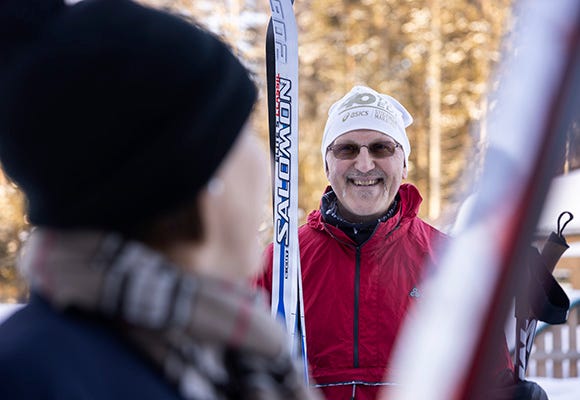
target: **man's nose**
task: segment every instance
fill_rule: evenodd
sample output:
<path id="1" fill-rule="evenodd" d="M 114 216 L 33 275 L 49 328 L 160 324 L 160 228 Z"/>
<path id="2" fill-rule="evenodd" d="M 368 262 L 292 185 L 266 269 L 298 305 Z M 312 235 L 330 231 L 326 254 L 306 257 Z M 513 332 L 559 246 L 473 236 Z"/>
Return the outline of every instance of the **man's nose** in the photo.
<path id="1" fill-rule="evenodd" d="M 365 173 L 375 168 L 375 163 L 373 158 L 370 154 L 368 149 L 366 146 L 360 148 L 360 151 L 356 158 L 355 167 L 358 170 Z"/>

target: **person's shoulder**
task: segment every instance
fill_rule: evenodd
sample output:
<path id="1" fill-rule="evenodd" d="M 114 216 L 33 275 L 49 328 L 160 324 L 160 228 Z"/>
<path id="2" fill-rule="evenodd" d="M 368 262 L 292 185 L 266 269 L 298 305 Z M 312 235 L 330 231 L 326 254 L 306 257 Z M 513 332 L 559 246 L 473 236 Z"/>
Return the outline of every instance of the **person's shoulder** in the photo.
<path id="1" fill-rule="evenodd" d="M 19 309 L 0 325 L 0 360 L 3 362 L 10 353 L 18 353 L 21 360 L 28 353 L 32 353 L 39 350 L 45 352 L 53 350 L 54 346 L 45 346 L 49 341 L 55 337 L 61 337 L 63 330 L 61 319 L 55 311 L 42 302 L 38 301 L 34 301 L 34 303 L 28 304 Z"/>
<path id="2" fill-rule="evenodd" d="M 46 367 L 42 373 L 48 373 L 57 366 L 62 366 L 94 346 L 94 342 L 99 333 L 92 331 L 88 324 L 83 322 L 72 313 L 59 312 L 40 299 L 36 299 L 16 312 L 0 326 L 0 367 L 5 368 L 7 363 L 16 368 L 27 368 L 32 372 L 41 370 Z M 57 364 L 51 365 L 52 361 Z"/>
<path id="3" fill-rule="evenodd" d="M 0 374 L 3 378 L 0 382 L 0 398 L 23 399 L 29 398 L 42 399 L 55 398 L 56 388 L 62 383 L 58 377 L 62 365 L 66 362 L 69 352 L 74 350 L 65 348 L 69 338 L 65 335 L 66 331 L 55 314 L 40 304 L 29 304 L 17 311 L 0 325 Z"/>
<path id="4" fill-rule="evenodd" d="M 414 222 L 419 226 L 427 233 L 434 236 L 448 237 L 448 235 L 430 223 L 419 217 L 415 217 L 417 218 L 414 218 Z"/>
<path id="5" fill-rule="evenodd" d="M 310 211 L 306 219 L 306 222 L 300 227 L 299 232 L 307 231 L 311 229 L 316 230 L 324 230 L 324 224 L 321 212 L 318 208 L 314 210 Z"/>
<path id="6" fill-rule="evenodd" d="M 407 222 L 417 216 L 423 199 L 418 190 L 413 184 L 408 183 L 404 183 L 399 187 L 398 194 L 400 204 L 400 208 L 399 212 L 403 220 Z"/>
<path id="7" fill-rule="evenodd" d="M 126 343 L 124 339 L 102 320 L 75 312 L 61 312 L 53 309 L 42 300 L 34 300 L 13 315 L 0 326 L 0 374 L 3 378 L 0 382 L 0 398 L 23 399 L 83 398 L 82 393 L 91 393 L 94 399 L 154 398 L 166 400 L 179 399 L 174 390 L 166 383 L 160 377 L 138 352 Z"/>
<path id="8" fill-rule="evenodd" d="M 322 217 L 321 211 L 317 209 L 310 212 L 305 223 L 299 227 L 298 231 L 301 249 L 302 249 L 305 244 L 311 244 L 316 243 L 320 241 L 324 241 L 330 238 L 327 231 L 328 227 L 325 228 L 325 223 Z M 330 227 L 331 231 L 334 227 Z"/>
<path id="9" fill-rule="evenodd" d="M 449 239 L 449 236 L 440 230 L 421 218 L 417 216 L 410 221 L 408 232 L 410 236 L 416 240 L 424 245 L 431 246 L 438 243 L 443 243 Z"/>

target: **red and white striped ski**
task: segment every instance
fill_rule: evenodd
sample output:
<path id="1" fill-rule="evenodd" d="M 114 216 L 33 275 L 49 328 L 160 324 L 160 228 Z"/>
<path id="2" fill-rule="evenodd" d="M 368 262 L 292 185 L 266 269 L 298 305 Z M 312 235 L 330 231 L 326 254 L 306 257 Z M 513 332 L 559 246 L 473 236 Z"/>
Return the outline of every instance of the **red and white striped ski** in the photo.
<path id="1" fill-rule="evenodd" d="M 506 54 L 499 70 L 500 82 L 496 105 L 488 120 L 489 141 L 484 169 L 467 223 L 445 251 L 440 271 L 424 287 L 422 302 L 403 328 L 398 343 L 393 367 L 401 374 L 396 378 L 400 385 L 388 395 L 389 400 L 461 400 L 474 399 L 485 390 L 485 375 L 492 369 L 491 350 L 501 345 L 503 328 L 518 284 L 518 276 L 523 270 L 526 250 L 530 244 L 558 158 L 562 157 L 567 123 L 580 109 L 580 2 L 576 0 L 553 1 L 518 1 L 514 11 L 518 18 L 511 54 Z"/>

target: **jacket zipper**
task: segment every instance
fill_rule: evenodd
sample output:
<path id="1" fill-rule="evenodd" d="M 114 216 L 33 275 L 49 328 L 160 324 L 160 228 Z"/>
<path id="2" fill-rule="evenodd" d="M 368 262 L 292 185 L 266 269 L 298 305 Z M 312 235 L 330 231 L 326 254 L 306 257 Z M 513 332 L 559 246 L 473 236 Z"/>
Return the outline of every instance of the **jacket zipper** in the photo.
<path id="1" fill-rule="evenodd" d="M 354 313 L 353 336 L 354 340 L 353 341 L 354 345 L 353 352 L 353 362 L 354 368 L 359 368 L 359 308 L 360 286 L 360 260 L 361 250 L 359 245 L 356 248 L 355 275 L 354 284 Z"/>
<path id="2" fill-rule="evenodd" d="M 355 247 L 355 268 L 354 291 L 354 310 L 353 333 L 353 364 L 354 368 L 359 368 L 359 308 L 360 286 L 360 269 L 361 247 L 373 237 L 378 227 L 378 225 L 366 241 Z M 333 238 L 339 242 L 351 247 L 352 245 L 337 238 L 324 224 L 324 230 Z M 387 238 L 395 231 L 399 228 L 402 217 L 399 217 L 399 219 L 394 227 L 385 235 L 385 239 Z"/>
<path id="3" fill-rule="evenodd" d="M 359 321 L 360 289 L 360 279 L 361 257 L 361 248 L 368 240 L 355 247 L 355 268 L 354 291 L 354 310 L 353 333 L 353 364 L 354 368 L 359 368 Z M 394 228 L 385 235 L 385 239 L 400 227 L 400 218 Z M 369 238 L 370 239 L 375 233 L 374 231 Z"/>

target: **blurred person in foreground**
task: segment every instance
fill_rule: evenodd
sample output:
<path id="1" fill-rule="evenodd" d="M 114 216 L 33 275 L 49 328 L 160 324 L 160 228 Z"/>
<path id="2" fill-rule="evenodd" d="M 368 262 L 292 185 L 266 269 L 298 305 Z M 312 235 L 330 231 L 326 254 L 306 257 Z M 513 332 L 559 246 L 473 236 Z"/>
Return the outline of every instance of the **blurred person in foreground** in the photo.
<path id="1" fill-rule="evenodd" d="M 413 304 L 422 300 L 422 282 L 429 273 L 428 267 L 438 265 L 438 247 L 448 240 L 447 236 L 417 216 L 422 199 L 416 187 L 402 181 L 407 178 L 409 156 L 411 148 L 405 129 L 414 121 L 408 111 L 394 98 L 364 86 L 355 86 L 351 91 L 331 106 L 321 145 L 321 151 L 326 175 L 330 183 L 321 198 L 320 209 L 310 212 L 306 224 L 299 228 L 299 234 L 308 357 L 312 378 L 328 400 L 369 400 L 378 398 L 380 391 L 398 383 L 386 380 L 385 376 L 397 376 L 388 364 L 400 327 Z M 496 365 L 490 375 L 495 383 L 505 376 L 512 378 L 513 365 L 506 346 L 497 350 Z M 264 252 L 263 273 L 258 279 L 258 284 L 271 291 L 273 248 L 271 244 Z M 498 399 L 506 393 L 511 396 L 512 388 L 498 395 Z M 513 379 L 500 385 L 513 386 Z"/>
<path id="2" fill-rule="evenodd" d="M 313 399 L 289 355 L 285 335 L 250 287 L 243 283 L 254 273 L 259 258 L 256 237 L 261 212 L 257 207 L 240 209 L 240 205 L 260 204 L 266 191 L 265 158 L 247 123 L 257 92 L 246 70 L 219 39 L 179 18 L 126 0 L 88 0 L 69 6 L 58 0 L 13 0 L 0 2 L 0 160 L 7 173 L 27 195 L 29 220 L 34 226 L 19 263 L 30 283 L 30 303 L 0 326 L 0 399 L 265 399 Z"/>

